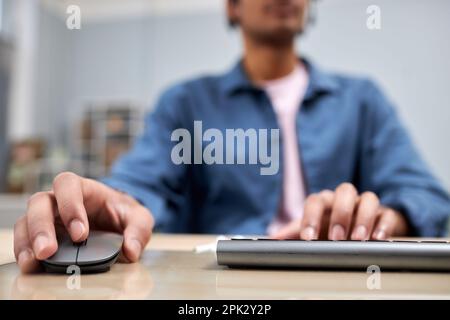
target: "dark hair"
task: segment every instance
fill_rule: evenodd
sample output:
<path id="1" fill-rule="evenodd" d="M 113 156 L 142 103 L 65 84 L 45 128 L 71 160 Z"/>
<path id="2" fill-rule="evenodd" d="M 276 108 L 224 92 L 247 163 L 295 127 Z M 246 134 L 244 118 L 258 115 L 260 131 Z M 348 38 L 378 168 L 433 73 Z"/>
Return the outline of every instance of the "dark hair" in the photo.
<path id="1" fill-rule="evenodd" d="M 235 19 L 228 18 L 228 25 L 232 28 L 234 28 L 238 26 L 238 21 L 234 20 Z M 236 5 L 239 1 L 240 0 L 228 0 L 232 5 Z"/>

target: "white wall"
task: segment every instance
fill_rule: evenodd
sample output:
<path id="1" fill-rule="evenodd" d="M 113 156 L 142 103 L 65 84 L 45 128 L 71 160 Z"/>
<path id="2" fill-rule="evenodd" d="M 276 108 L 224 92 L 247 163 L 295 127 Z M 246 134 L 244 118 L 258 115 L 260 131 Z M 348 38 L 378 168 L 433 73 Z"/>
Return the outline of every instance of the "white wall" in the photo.
<path id="1" fill-rule="evenodd" d="M 91 21 L 84 24 L 81 31 L 69 31 L 64 28 L 64 21 L 52 13 L 44 12 L 46 20 L 40 24 L 43 39 L 40 43 L 40 80 L 37 86 L 46 94 L 40 94 L 35 105 L 46 110 L 45 115 L 41 114 L 39 119 L 64 127 L 81 111 L 84 101 L 108 98 L 129 99 L 150 107 L 163 88 L 180 79 L 206 72 L 217 72 L 225 70 L 240 56 L 240 42 L 237 32 L 228 30 L 222 10 L 216 9 L 204 11 L 151 16 L 141 16 L 137 18 L 104 19 L 100 22 Z M 369 31 L 366 27 L 366 7 L 374 1 L 358 0 L 323 0 L 319 2 L 318 22 L 299 42 L 299 51 L 304 52 L 316 62 L 330 69 L 368 75 L 376 79 L 396 104 L 419 147 L 438 176 L 450 187 L 450 153 L 447 142 L 450 132 L 447 122 L 450 117 L 450 60 L 450 0 L 377 0 L 376 4 L 381 7 L 382 27 L 381 31 Z M 47 132 L 48 128 L 43 126 L 42 132 Z"/>
<path id="2" fill-rule="evenodd" d="M 450 116 L 450 0 L 379 0 L 375 1 L 361 0 L 347 0 L 343 1 L 323 0 L 318 13 L 318 24 L 305 39 L 305 43 L 299 46 L 324 66 L 345 72 L 363 73 L 374 77 L 396 104 L 402 117 L 418 146 L 436 174 L 450 187 L 450 152 L 448 140 L 450 136 L 450 128 L 448 124 Z M 366 7 L 374 3 L 381 7 L 382 27 L 380 31 L 371 31 L 365 28 Z"/>

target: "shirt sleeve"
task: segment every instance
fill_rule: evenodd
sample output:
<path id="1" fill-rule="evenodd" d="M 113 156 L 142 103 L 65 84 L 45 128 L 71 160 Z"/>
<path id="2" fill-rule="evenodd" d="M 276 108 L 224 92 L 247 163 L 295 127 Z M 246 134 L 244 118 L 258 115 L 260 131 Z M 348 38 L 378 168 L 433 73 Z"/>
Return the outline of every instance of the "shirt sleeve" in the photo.
<path id="1" fill-rule="evenodd" d="M 183 221 L 182 213 L 186 203 L 186 193 L 187 188 L 186 177 L 188 169 L 186 164 L 175 165 L 171 159 L 171 151 L 173 143 L 170 138 L 173 130 L 181 127 L 180 118 L 180 112 L 185 106 L 182 89 L 174 87 L 162 95 L 153 112 L 147 115 L 145 119 L 145 128 L 143 134 L 139 137 L 130 151 L 119 159 L 112 168 L 110 176 L 102 179 L 102 182 L 113 188 L 130 195 L 150 210 L 155 218 L 155 231 L 178 232 L 177 228 Z"/>
<path id="2" fill-rule="evenodd" d="M 450 199 L 447 192 L 440 183 L 432 174 L 414 146 L 412 141 L 392 105 L 375 84 L 368 81 L 365 88 L 364 119 L 363 123 L 365 124 L 362 147 L 361 176 L 366 189 L 375 191 L 378 195 L 382 204 L 402 212 L 407 218 L 415 236 L 444 236 L 446 232 L 447 222 L 450 212 Z"/>

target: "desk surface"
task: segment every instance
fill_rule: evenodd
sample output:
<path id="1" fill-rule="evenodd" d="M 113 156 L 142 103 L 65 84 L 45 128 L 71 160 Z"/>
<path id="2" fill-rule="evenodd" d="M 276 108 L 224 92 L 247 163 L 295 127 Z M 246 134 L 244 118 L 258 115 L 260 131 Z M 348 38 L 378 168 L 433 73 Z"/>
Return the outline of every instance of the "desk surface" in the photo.
<path id="1" fill-rule="evenodd" d="M 212 235 L 178 234 L 155 234 L 145 249 L 147 250 L 174 251 L 193 251 L 196 246 L 204 244 L 208 244 L 216 240 L 216 236 Z M 7 229 L 0 229 L 0 266 L 9 263 L 14 262 L 15 260 L 13 252 L 13 230 Z"/>
<path id="2" fill-rule="evenodd" d="M 21 275 L 15 263 L 7 263 L 0 267 L 0 299 L 327 299 L 331 298 L 348 299 L 376 299 L 380 298 L 395 299 L 403 298 L 408 299 L 450 299 L 450 273 L 440 273 L 381 272 L 381 290 L 367 290 L 368 275 L 363 271 L 343 271 L 339 272 L 321 271 L 240 270 L 217 266 L 214 253 L 195 254 L 192 250 L 194 246 L 214 241 L 215 236 L 181 235 L 155 235 L 139 263 L 131 264 L 115 264 L 110 272 L 93 275 L 82 275 L 80 281 L 81 289 L 69 290 L 67 284 L 70 280 L 69 276 L 44 274 L 28 275 Z M 12 250 L 5 247 L 11 243 L 12 232 L 3 230 L 0 234 L 0 243 L 4 251 Z M 11 261 L 10 257 L 3 257 L 3 261 Z"/>

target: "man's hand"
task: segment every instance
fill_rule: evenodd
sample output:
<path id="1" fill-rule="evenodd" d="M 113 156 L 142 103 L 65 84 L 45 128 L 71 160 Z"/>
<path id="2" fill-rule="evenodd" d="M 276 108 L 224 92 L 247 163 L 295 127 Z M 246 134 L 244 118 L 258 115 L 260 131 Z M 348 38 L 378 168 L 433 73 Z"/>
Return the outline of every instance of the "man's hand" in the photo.
<path id="1" fill-rule="evenodd" d="M 22 272 L 27 273 L 39 270 L 39 260 L 43 260 L 53 255 L 58 250 L 57 235 L 67 231 L 74 242 L 84 241 L 88 236 L 90 229 L 109 231 L 120 233 L 124 235 L 124 243 L 122 249 L 122 256 L 124 260 L 131 262 L 137 261 L 150 238 L 154 222 L 151 213 L 131 197 L 114 190 L 96 181 L 80 177 L 72 173 L 62 173 L 55 178 L 52 191 L 38 193 L 32 196 L 29 200 L 26 214 L 17 221 L 14 230 L 14 253 Z"/>
<path id="2" fill-rule="evenodd" d="M 279 239 L 296 239 L 311 240 L 318 239 L 341 240 L 366 240 L 370 239 L 381 240 L 394 236 L 402 236 L 407 235 L 408 229 L 408 224 L 404 216 L 400 213 L 390 208 L 380 206 L 378 197 L 372 192 L 366 192 L 358 195 L 357 191 L 353 185 L 349 183 L 344 183 L 337 187 L 335 191 L 325 190 L 317 194 L 312 194 L 306 199 L 303 217 L 298 221 L 294 221 L 274 234 L 273 237 Z"/>

